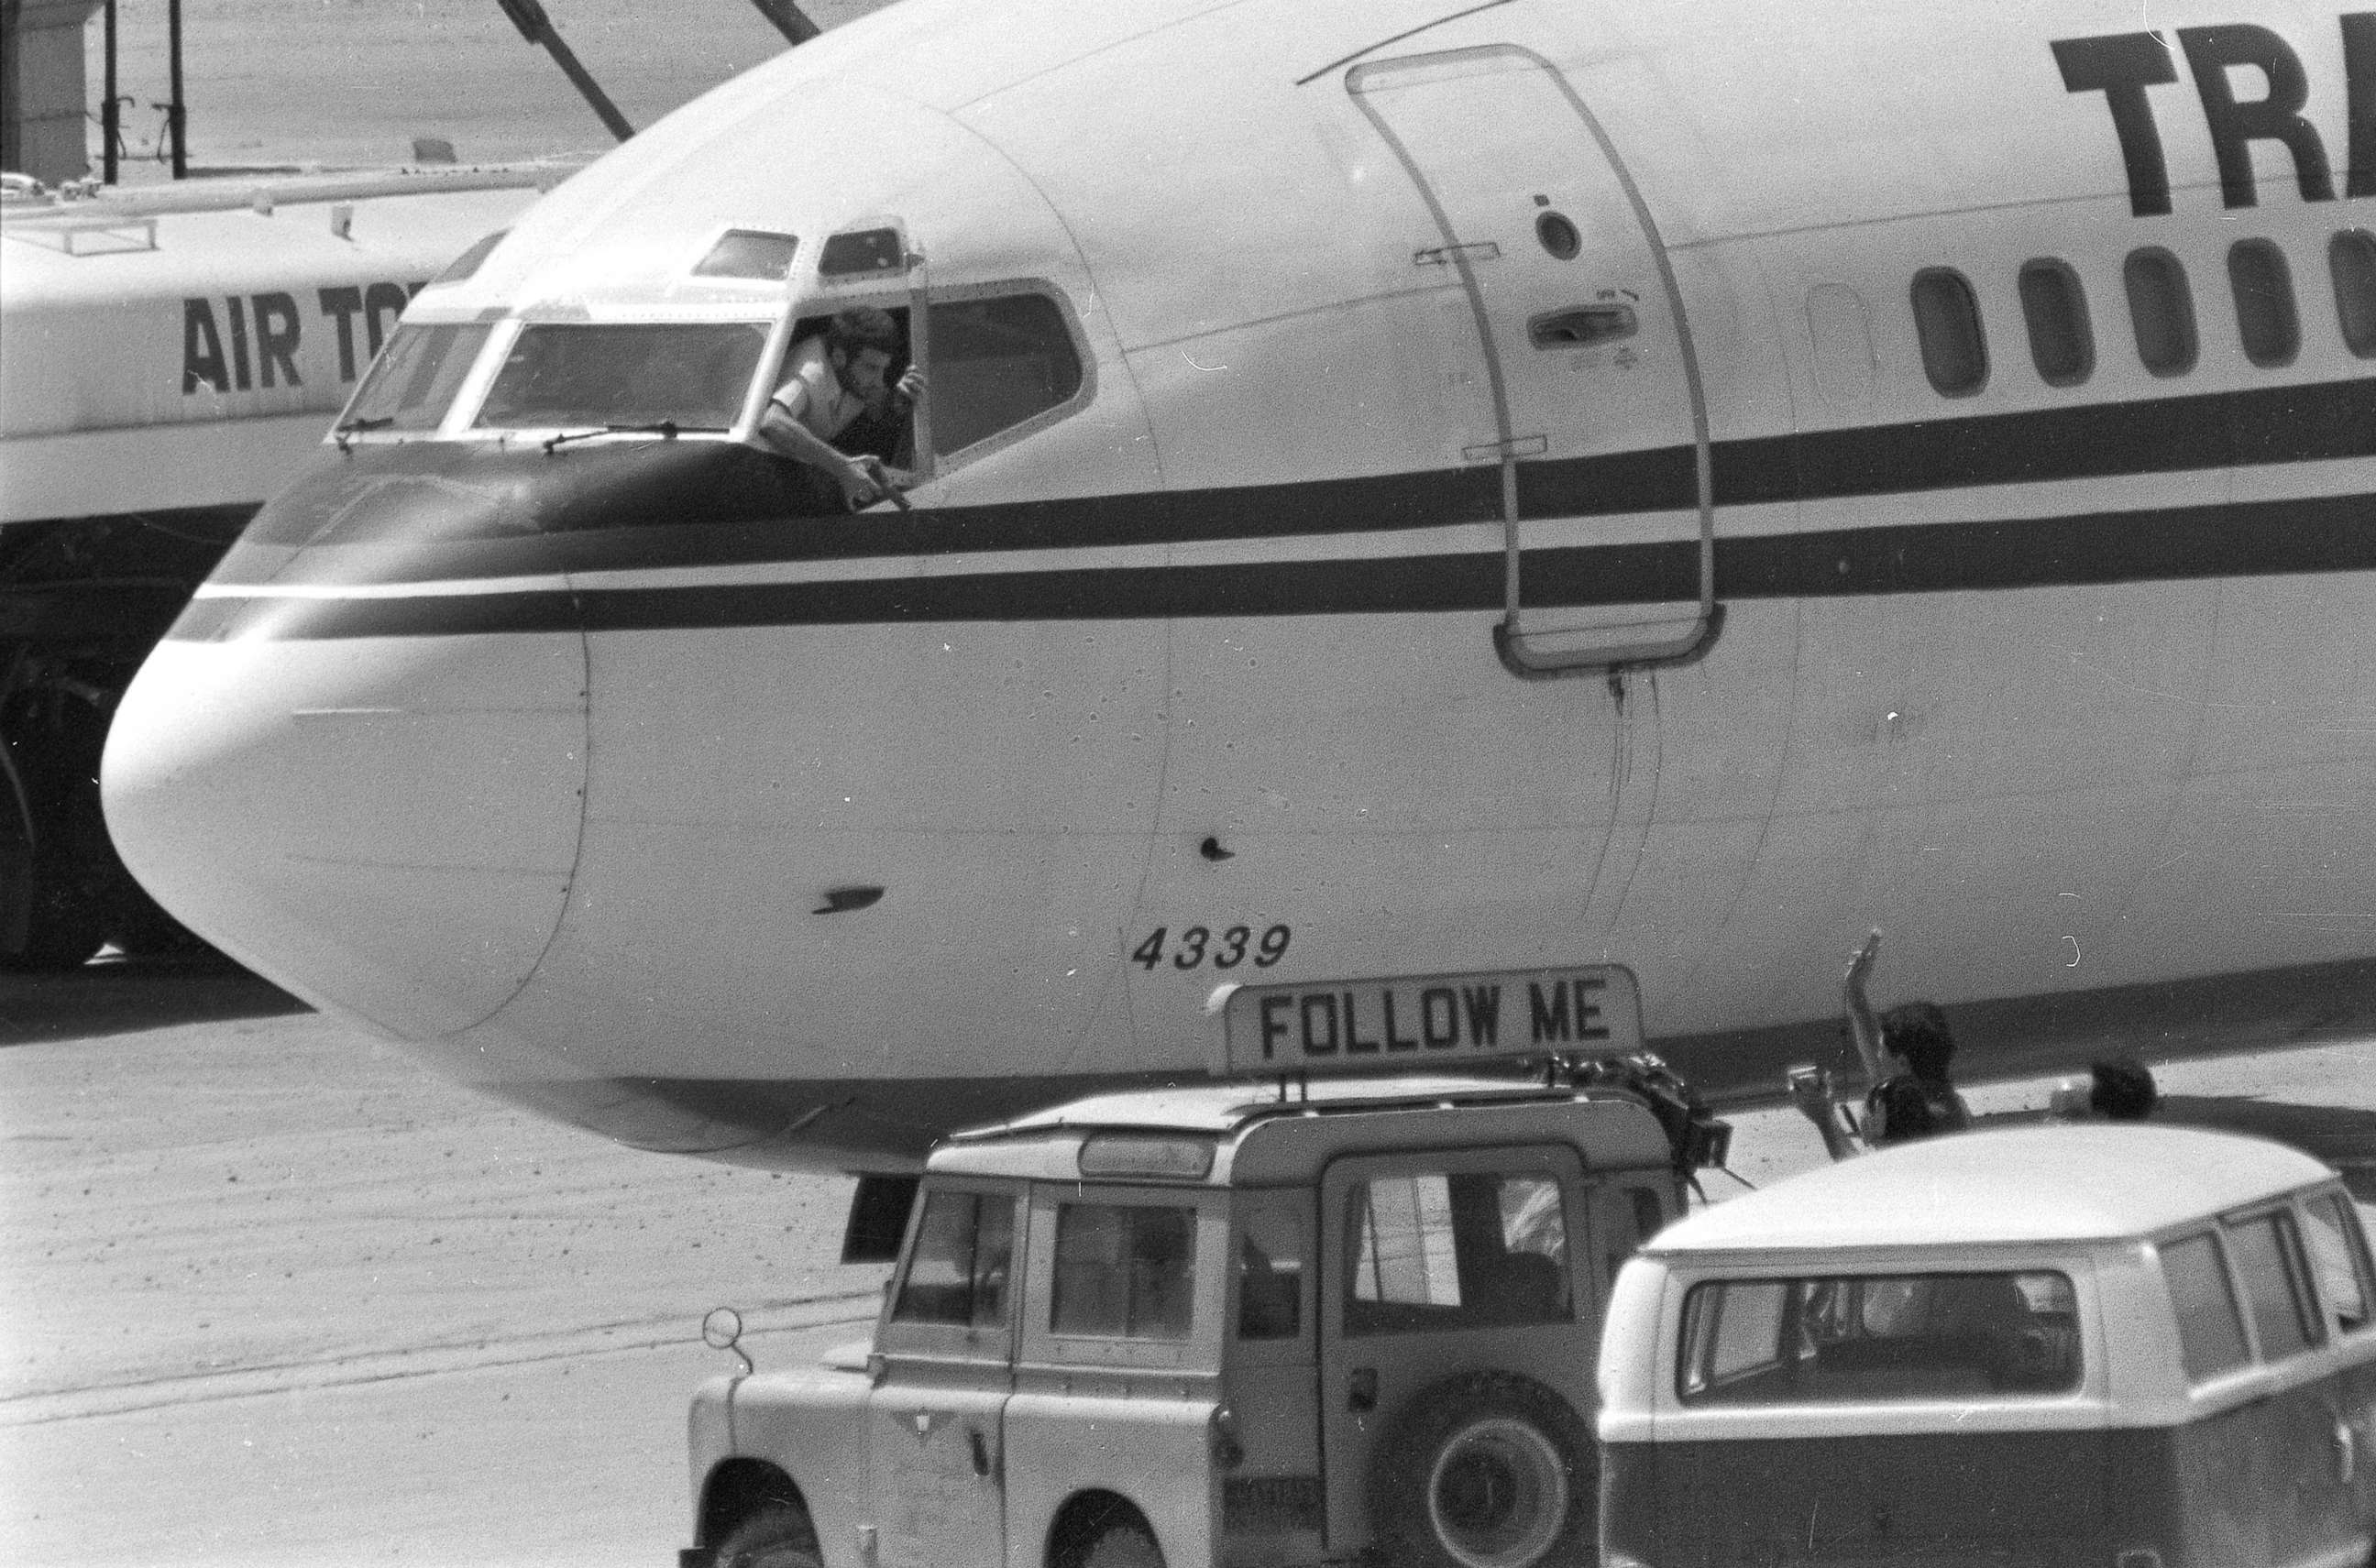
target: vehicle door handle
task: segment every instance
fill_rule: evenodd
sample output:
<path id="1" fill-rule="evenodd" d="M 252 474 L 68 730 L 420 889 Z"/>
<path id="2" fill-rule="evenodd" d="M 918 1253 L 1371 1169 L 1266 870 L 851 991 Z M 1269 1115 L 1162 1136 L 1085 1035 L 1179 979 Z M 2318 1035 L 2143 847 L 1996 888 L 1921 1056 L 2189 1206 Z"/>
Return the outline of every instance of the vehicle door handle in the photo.
<path id="1" fill-rule="evenodd" d="M 2355 1479 L 2357 1461 L 2357 1443 L 2355 1431 L 2347 1422 L 2338 1420 L 2333 1429 L 2337 1453 L 2338 1481 L 2348 1486 Z"/>
<path id="2" fill-rule="evenodd" d="M 1375 1368 L 1355 1368 L 1351 1373 L 1348 1388 L 1348 1409 L 1358 1412 L 1367 1412 L 1374 1409 L 1377 1402 L 1378 1378 Z"/>
<path id="3" fill-rule="evenodd" d="M 978 1478 L 988 1479 L 992 1477 L 993 1464 L 984 1435 L 979 1429 L 969 1429 L 968 1435 L 972 1469 Z"/>

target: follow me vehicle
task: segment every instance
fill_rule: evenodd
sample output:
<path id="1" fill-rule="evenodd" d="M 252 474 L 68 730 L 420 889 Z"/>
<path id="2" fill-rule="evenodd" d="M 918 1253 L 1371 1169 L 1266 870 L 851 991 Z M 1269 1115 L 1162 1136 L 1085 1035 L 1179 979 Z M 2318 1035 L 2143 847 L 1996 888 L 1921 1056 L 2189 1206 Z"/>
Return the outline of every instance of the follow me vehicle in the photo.
<path id="1" fill-rule="evenodd" d="M 1399 1562 L 1501 1568 L 1590 1556 L 1598 1506 L 1591 1371 L 1606 1291 L 1626 1256 L 1680 1211 L 1688 1166 L 1720 1150 L 1720 1124 L 1663 1117 L 1639 1098 L 1555 1082 L 1406 1075 L 1372 1082 L 1228 1083 L 1099 1096 L 948 1139 L 931 1156 L 873 1342 L 804 1369 L 715 1380 L 697 1395 L 690 1420 L 697 1546 L 681 1555 L 685 1568 L 1011 1564 L 1071 1568 L 1338 1562 L 1375 1550 Z M 1638 1038 L 1631 974 L 1616 968 L 1375 985 L 1247 988 L 1230 1001 L 1229 1046 L 1257 1063 L 1438 1064 L 1484 1054 L 1464 1037 L 1473 1002 L 1506 995 L 1511 1012 L 1592 1008 L 1599 1044 L 1620 1049 Z M 1540 1051 L 1507 1016 L 1501 1049 Z"/>

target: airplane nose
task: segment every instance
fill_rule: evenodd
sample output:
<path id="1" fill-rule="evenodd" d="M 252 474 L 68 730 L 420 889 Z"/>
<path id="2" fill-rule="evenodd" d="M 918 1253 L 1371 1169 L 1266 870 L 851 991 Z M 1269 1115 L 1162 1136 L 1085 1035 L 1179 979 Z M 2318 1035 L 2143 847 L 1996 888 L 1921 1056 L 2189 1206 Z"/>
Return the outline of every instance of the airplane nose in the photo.
<path id="1" fill-rule="evenodd" d="M 121 702 L 101 770 L 104 813 L 124 861 L 150 893 L 195 932 L 303 999 L 417 1040 L 463 1030 L 502 1008 L 533 972 L 564 911 L 577 849 L 586 773 L 586 668 L 583 637 L 572 631 L 528 636 L 178 640 L 160 644 Z"/>

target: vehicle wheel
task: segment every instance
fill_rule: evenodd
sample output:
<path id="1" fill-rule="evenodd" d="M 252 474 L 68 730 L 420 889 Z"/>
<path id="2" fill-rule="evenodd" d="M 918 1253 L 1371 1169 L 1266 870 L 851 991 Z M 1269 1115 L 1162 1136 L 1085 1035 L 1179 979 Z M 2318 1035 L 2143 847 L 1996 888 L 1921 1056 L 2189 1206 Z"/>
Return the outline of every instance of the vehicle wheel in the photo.
<path id="1" fill-rule="evenodd" d="M 1128 1523 L 1109 1526 L 1092 1541 L 1080 1560 L 1080 1568 L 1165 1568 L 1161 1552 L 1151 1537 L 1141 1526 Z"/>
<path id="2" fill-rule="evenodd" d="M 806 1515 L 798 1509 L 772 1503 L 749 1515 L 727 1533 L 716 1550 L 716 1568 L 821 1568 L 822 1558 L 814 1529 Z"/>
<path id="3" fill-rule="evenodd" d="M 1467 1374 L 1427 1389 L 1405 1405 L 1375 1452 L 1367 1480 L 1372 1524 L 1387 1561 L 1411 1568 L 1527 1568 L 1550 1561 L 1590 1560 L 1597 1547 L 1598 1456 L 1591 1432 L 1563 1399 L 1533 1380 L 1505 1372 Z"/>

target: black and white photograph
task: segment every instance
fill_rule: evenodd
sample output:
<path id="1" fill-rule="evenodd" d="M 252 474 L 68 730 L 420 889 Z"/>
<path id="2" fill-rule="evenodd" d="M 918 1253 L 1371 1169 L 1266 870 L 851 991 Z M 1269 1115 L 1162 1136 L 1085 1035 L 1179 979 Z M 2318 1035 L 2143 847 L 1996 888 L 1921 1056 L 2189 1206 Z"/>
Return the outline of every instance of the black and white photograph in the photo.
<path id="1" fill-rule="evenodd" d="M 0 1562 L 46 1568 L 2376 1568 L 2376 9 L 2269 0 L 0 0 Z"/>

